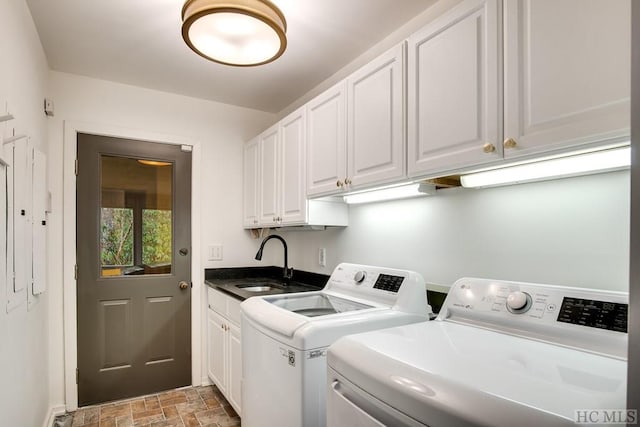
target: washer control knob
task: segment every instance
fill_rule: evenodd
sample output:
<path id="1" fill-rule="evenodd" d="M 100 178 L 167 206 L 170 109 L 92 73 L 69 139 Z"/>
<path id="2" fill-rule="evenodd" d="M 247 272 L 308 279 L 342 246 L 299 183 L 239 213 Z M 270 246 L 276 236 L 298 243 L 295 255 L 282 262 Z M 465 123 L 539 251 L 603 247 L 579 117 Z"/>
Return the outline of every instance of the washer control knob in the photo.
<path id="1" fill-rule="evenodd" d="M 531 305 L 531 299 L 530 295 L 524 292 L 520 291 L 514 291 L 508 295 L 506 304 L 509 311 L 513 313 L 518 314 L 528 311 Z"/>
<path id="2" fill-rule="evenodd" d="M 359 271 L 355 273 L 354 278 L 355 282 L 358 284 L 362 283 L 366 277 L 366 272 L 364 271 Z"/>

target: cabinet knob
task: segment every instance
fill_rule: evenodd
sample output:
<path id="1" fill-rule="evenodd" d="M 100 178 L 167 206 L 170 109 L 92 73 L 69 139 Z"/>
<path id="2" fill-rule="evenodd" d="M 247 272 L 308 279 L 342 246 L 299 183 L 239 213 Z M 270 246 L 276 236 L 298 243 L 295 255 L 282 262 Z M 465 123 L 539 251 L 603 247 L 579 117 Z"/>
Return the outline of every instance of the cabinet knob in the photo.
<path id="1" fill-rule="evenodd" d="M 505 149 L 509 149 L 514 148 L 517 146 L 517 143 L 515 139 L 511 138 L 508 138 L 504 140 L 503 145 Z"/>
<path id="2" fill-rule="evenodd" d="M 343 187 L 344 185 L 344 183 L 342 181 L 338 180 L 336 184 L 337 187 Z"/>
<path id="3" fill-rule="evenodd" d="M 347 185 L 351 185 L 352 183 L 351 179 L 347 178 L 345 180 L 345 184 Z"/>
<path id="4" fill-rule="evenodd" d="M 494 145 L 490 143 L 485 143 L 483 146 L 483 151 L 486 153 L 490 153 L 495 152 L 496 149 Z"/>

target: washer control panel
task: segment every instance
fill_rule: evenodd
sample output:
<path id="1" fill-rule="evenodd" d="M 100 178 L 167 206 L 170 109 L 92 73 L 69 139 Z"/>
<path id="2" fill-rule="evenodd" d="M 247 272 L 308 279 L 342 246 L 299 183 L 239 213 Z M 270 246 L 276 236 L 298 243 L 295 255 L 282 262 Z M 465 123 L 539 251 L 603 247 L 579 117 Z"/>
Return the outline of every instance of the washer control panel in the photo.
<path id="1" fill-rule="evenodd" d="M 590 299 L 568 297 L 564 297 L 558 316 L 557 320 L 561 322 L 627 333 L 628 304 L 615 303 L 606 301 L 601 301 Z"/>
<path id="2" fill-rule="evenodd" d="M 439 320 L 460 322 L 498 330 L 535 339 L 542 339 L 565 345 L 595 349 L 600 352 L 624 355 L 627 339 L 628 293 L 530 283 L 468 278 L 463 278 L 454 283 L 449 292 L 438 316 Z"/>
<path id="3" fill-rule="evenodd" d="M 392 293 L 397 293 L 405 278 L 401 276 L 390 275 L 386 274 L 380 274 L 377 279 L 374 285 L 374 289 L 381 289 L 387 291 L 394 292 Z"/>
<path id="4" fill-rule="evenodd" d="M 357 264 L 341 263 L 334 270 L 324 290 L 332 292 L 337 296 L 357 298 L 364 301 L 376 303 L 382 306 L 393 307 L 398 310 L 425 313 L 431 313 L 431 309 L 426 298 L 426 290 L 424 278 L 418 273 L 413 271 Z"/>

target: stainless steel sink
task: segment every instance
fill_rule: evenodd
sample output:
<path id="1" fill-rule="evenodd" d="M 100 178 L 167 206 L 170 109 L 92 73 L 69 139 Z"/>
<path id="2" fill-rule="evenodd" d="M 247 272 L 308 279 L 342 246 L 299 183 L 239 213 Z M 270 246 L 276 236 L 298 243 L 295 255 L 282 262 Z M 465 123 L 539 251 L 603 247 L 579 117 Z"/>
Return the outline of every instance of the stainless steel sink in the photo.
<path id="1" fill-rule="evenodd" d="M 274 290 L 281 289 L 281 286 L 275 285 L 277 284 L 266 282 L 268 283 L 264 283 L 257 282 L 259 283 L 252 283 L 242 284 L 236 285 L 236 287 L 245 291 L 250 292 L 264 292 Z"/>
<path id="2" fill-rule="evenodd" d="M 276 288 L 270 286 L 262 285 L 237 285 L 238 288 L 240 288 L 245 291 L 252 292 L 264 292 L 269 291 Z"/>

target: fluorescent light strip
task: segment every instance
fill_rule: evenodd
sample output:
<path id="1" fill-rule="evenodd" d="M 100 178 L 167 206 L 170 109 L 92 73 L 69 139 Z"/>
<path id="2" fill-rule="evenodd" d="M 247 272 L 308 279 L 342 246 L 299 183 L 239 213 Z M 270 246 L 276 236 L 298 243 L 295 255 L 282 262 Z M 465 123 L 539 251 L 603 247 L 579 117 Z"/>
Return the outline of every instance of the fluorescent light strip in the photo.
<path id="1" fill-rule="evenodd" d="M 351 194 L 343 196 L 344 200 L 347 204 L 358 204 L 374 202 L 407 198 L 413 197 L 430 195 L 435 193 L 435 185 L 416 183 L 411 183 L 411 184 L 393 187 L 390 187 Z"/>
<path id="2" fill-rule="evenodd" d="M 504 185 L 583 175 L 596 172 L 603 172 L 623 169 L 630 167 L 630 146 L 605 150 L 535 162 L 469 174 L 461 176 L 461 185 L 469 188 L 486 187 Z"/>

